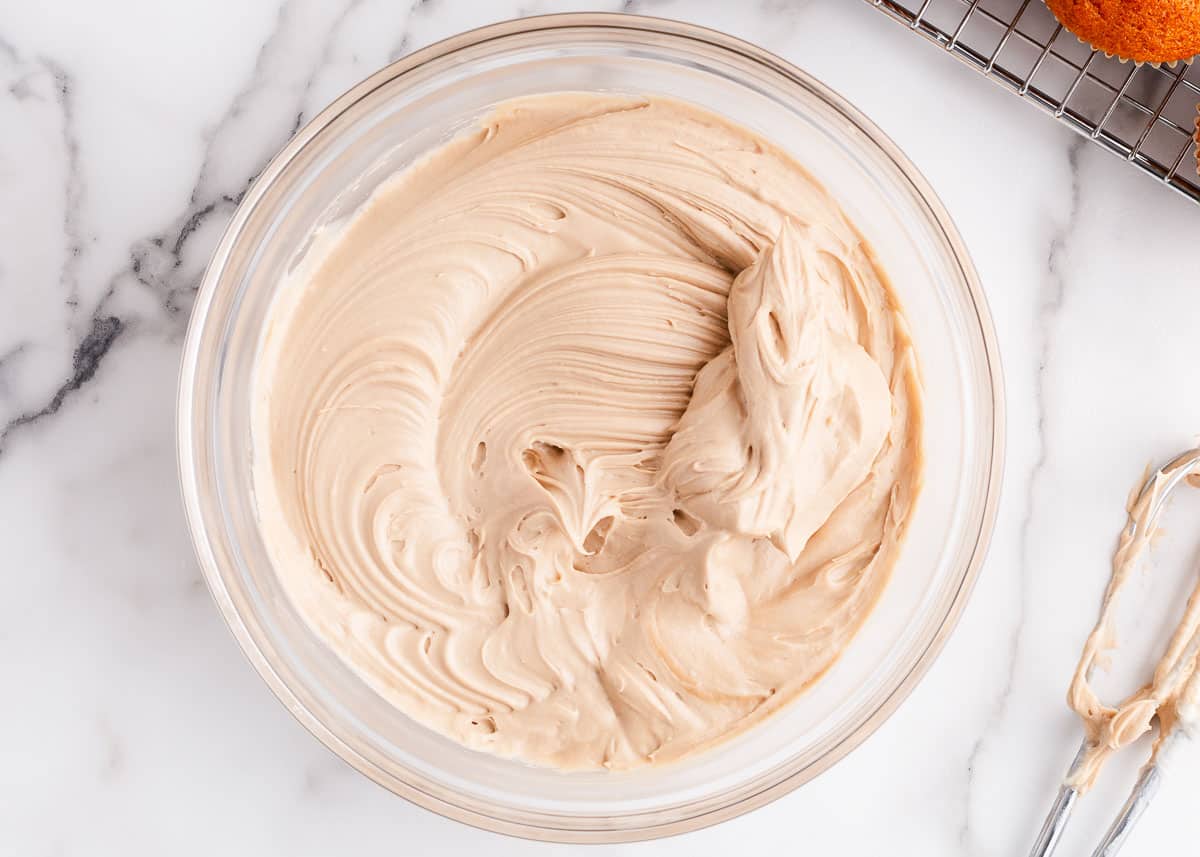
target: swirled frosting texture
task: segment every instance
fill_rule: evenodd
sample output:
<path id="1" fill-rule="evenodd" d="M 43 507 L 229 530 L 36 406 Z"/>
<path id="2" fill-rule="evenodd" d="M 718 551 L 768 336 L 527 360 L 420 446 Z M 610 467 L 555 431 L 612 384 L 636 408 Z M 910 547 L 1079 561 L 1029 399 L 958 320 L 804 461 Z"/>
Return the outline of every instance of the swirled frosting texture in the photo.
<path id="1" fill-rule="evenodd" d="M 575 94 L 506 102 L 468 133 L 390 181 L 284 289 L 265 340 L 255 398 L 255 483 L 264 535 L 290 599 L 323 639 L 380 693 L 417 720 L 474 748 L 561 768 L 630 767 L 679 757 L 743 729 L 786 702 L 828 670 L 861 625 L 889 577 L 920 482 L 919 394 L 909 336 L 886 280 L 837 204 L 791 158 L 749 131 L 676 101 Z"/>

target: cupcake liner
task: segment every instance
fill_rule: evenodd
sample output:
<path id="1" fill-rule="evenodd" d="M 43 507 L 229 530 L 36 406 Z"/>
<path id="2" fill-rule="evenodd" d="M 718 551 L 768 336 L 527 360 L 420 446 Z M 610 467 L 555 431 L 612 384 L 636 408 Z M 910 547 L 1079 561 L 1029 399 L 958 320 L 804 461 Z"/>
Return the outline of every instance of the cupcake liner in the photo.
<path id="1" fill-rule="evenodd" d="M 1198 115 L 1194 123 L 1195 129 L 1193 137 L 1196 147 L 1195 154 L 1197 173 L 1200 174 L 1200 115 Z M 1197 105 L 1197 110 L 1200 114 L 1200 105 Z"/>

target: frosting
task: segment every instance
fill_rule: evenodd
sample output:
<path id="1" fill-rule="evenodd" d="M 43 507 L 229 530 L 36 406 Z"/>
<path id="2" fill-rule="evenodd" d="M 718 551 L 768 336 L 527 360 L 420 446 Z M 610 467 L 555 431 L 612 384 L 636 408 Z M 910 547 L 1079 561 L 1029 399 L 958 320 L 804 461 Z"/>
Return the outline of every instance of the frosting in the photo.
<path id="1" fill-rule="evenodd" d="M 1147 734 L 1157 720 L 1158 732 L 1152 759 L 1157 757 L 1164 741 L 1178 724 L 1190 730 L 1200 723 L 1200 678 L 1197 659 L 1200 648 L 1200 582 L 1190 595 L 1182 617 L 1154 671 L 1151 680 L 1113 707 L 1101 703 L 1089 679 L 1116 644 L 1115 609 L 1118 597 L 1158 532 L 1157 523 L 1168 489 L 1182 479 L 1196 486 L 1200 473 L 1186 473 L 1195 467 L 1196 451 L 1179 457 L 1158 472 L 1132 497 L 1128 505 L 1128 519 L 1113 557 L 1112 571 L 1098 620 L 1087 640 L 1069 690 L 1068 703 L 1083 719 L 1088 743 L 1068 778 L 1068 784 L 1082 792 L 1091 789 L 1108 757 Z"/>
<path id="2" fill-rule="evenodd" d="M 561 768 L 624 768 L 675 759 L 734 734 L 785 704 L 829 669 L 861 626 L 888 579 L 920 486 L 920 389 L 907 327 L 882 271 L 835 201 L 791 158 L 755 134 L 679 101 L 568 93 L 502 103 L 479 124 L 389 181 L 284 283 L 264 339 L 254 395 L 254 479 L 262 533 L 290 600 L 322 639 L 378 692 L 416 720 L 473 748 Z"/>

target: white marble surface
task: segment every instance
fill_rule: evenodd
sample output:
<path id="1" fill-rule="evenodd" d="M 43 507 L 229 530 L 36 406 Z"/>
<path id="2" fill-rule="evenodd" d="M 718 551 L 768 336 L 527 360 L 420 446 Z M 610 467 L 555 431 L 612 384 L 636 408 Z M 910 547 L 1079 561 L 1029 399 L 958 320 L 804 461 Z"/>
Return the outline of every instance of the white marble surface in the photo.
<path id="1" fill-rule="evenodd" d="M 172 406 L 181 337 L 201 269 L 241 190 L 294 129 L 349 84 L 415 47 L 491 20 L 568 8 L 550 0 L 397 3 L 387 0 L 7 2 L 0 7 L 0 539 L 6 554 L 0 626 L 0 855 L 315 854 L 543 854 L 557 849 L 478 832 L 411 806 L 350 771 L 294 722 L 244 662 L 199 579 L 176 495 Z M 1096 606 L 1126 492 L 1148 462 L 1190 444 L 1200 425 L 1195 369 L 1200 363 L 1200 209 L 1091 146 L 854 0 L 628 2 L 608 6 L 703 23 L 755 41 L 808 69 L 855 102 L 906 149 L 941 195 L 973 251 L 995 315 L 1008 381 L 1009 449 L 1002 507 L 990 557 L 962 624 L 932 671 L 901 710 L 850 757 L 806 787 L 762 810 L 710 830 L 654 843 L 596 849 L 603 854 L 699 855 L 782 847 L 789 853 L 1003 855 L 1024 854 L 1078 730 L 1063 703 L 1065 680 Z M 1127 848 L 1128 856 L 1194 852 L 1199 830 L 1200 752 L 1178 768 Z M 1119 801 L 1126 782 L 1116 771 L 1082 807 L 1064 854 L 1082 854 Z"/>

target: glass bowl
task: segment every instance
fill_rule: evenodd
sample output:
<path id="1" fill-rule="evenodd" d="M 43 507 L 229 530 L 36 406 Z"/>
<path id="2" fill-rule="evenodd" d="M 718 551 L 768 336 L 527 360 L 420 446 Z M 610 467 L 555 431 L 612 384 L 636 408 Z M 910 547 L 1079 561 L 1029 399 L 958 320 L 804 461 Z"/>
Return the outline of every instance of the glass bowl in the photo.
<path id="1" fill-rule="evenodd" d="M 179 460 L 186 511 L 198 556 L 213 596 L 247 657 L 283 703 L 319 739 L 365 775 L 419 805 L 482 828 L 538 839 L 565 841 L 627 841 L 677 833 L 736 816 L 800 786 L 844 756 L 893 713 L 931 663 L 957 620 L 982 561 L 995 514 L 1003 446 L 1002 383 L 992 325 L 972 264 L 946 212 L 911 163 L 874 125 L 834 93 L 798 69 L 752 45 L 695 26 L 623 15 L 555 15 L 498 24 L 448 39 L 391 65 L 352 88 L 295 135 L 247 192 L 216 250 L 197 297 L 184 350 L 178 407 Z M 908 313 L 925 388 L 925 482 L 904 550 L 881 600 L 857 637 L 824 679 L 782 711 L 729 742 L 678 763 L 623 772 L 559 772 L 471 751 L 415 723 L 377 695 L 312 633 L 283 592 L 259 534 L 251 478 L 250 389 L 268 312 L 283 275 L 304 258 L 319 227 L 350 215 L 383 180 L 474 122 L 496 102 L 518 96 L 566 90 L 617 92 L 682 98 L 748 126 L 788 150 L 833 192 L 875 251 Z"/>

